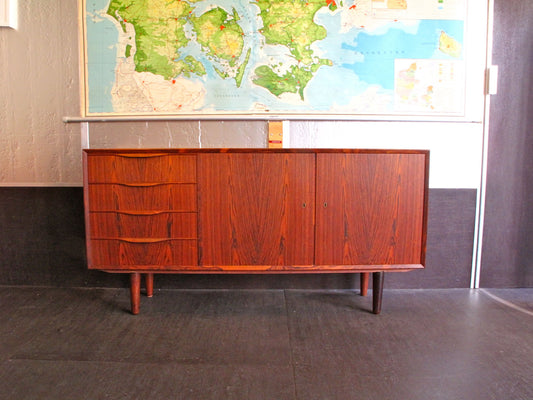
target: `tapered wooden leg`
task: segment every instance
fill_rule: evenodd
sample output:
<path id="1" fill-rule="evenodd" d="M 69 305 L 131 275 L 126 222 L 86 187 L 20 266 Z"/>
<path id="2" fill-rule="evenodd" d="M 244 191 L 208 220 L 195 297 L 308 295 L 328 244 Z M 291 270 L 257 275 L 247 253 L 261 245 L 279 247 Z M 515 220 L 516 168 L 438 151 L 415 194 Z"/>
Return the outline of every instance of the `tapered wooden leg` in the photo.
<path id="1" fill-rule="evenodd" d="M 141 277 L 141 273 L 131 273 L 130 278 L 130 288 L 131 306 L 131 310 L 132 314 L 137 315 L 140 309 L 140 295 Z"/>
<path id="2" fill-rule="evenodd" d="M 360 295 L 362 296 L 366 296 L 367 294 L 369 278 L 369 273 L 367 272 L 365 272 L 360 274 Z"/>
<path id="3" fill-rule="evenodd" d="M 152 297 L 153 295 L 153 284 L 154 274 L 152 273 L 148 273 L 146 274 L 145 275 L 146 295 L 148 297 Z"/>
<path id="4" fill-rule="evenodd" d="M 384 278 L 384 272 L 373 272 L 373 313 L 378 315 L 381 311 L 382 298 Z"/>

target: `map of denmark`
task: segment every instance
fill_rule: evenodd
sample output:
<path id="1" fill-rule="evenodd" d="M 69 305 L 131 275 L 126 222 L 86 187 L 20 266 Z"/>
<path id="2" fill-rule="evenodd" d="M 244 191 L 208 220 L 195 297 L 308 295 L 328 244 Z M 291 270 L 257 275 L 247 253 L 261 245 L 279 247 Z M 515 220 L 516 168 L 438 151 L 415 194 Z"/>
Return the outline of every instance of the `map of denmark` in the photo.
<path id="1" fill-rule="evenodd" d="M 464 0 L 441 0 L 429 3 L 422 0 L 259 0 L 250 2 L 235 0 L 210 1 L 178 0 L 93 0 L 84 4 L 86 72 L 86 114 L 144 115 L 149 114 L 299 113 L 368 114 L 442 114 L 459 115 L 464 110 L 464 64 L 462 52 L 464 31 Z"/>

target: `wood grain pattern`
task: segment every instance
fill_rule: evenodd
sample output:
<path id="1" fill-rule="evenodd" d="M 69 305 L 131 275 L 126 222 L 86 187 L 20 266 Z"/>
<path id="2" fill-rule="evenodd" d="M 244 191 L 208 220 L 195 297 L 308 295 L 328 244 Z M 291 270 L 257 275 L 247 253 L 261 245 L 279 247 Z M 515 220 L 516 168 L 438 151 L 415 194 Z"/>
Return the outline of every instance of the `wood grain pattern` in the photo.
<path id="1" fill-rule="evenodd" d="M 105 240 L 96 239 L 92 241 L 92 263 L 91 268 L 95 269 L 112 270 L 137 271 L 156 270 L 165 270 L 178 265 L 184 265 L 193 266 L 198 264 L 197 251 L 197 240 L 171 239 L 166 240 L 150 239 L 127 239 Z"/>
<path id="2" fill-rule="evenodd" d="M 141 277 L 139 273 L 133 272 L 130 276 L 130 290 L 131 310 L 132 314 L 136 315 L 139 314 L 140 308 L 140 293 Z"/>
<path id="3" fill-rule="evenodd" d="M 425 155 L 401 154 L 318 154 L 317 159 L 317 201 L 316 264 L 354 264 L 373 265 L 396 264 L 420 264 L 423 251 L 423 237 L 422 232 L 425 210 L 424 196 L 425 190 Z"/>
<path id="4" fill-rule="evenodd" d="M 173 149 L 169 150 L 85 150 L 84 155 L 84 177 L 87 235 L 87 252 L 89 268 L 132 273 L 132 310 L 138 313 L 139 273 L 167 272 L 196 273 L 326 273 L 363 272 L 361 291 L 365 295 L 370 271 L 374 274 L 374 313 L 380 313 L 383 271 L 401 271 L 423 268 L 426 242 L 427 218 L 428 152 L 407 150 L 297 149 Z"/>
<path id="5" fill-rule="evenodd" d="M 88 237 L 95 239 L 119 239 L 113 246 L 119 248 L 120 239 L 143 239 L 148 242 L 161 239 L 199 239 L 196 256 L 161 261 L 165 268 L 178 271 L 186 264 L 199 261 L 203 270 L 231 272 L 255 271 L 316 271 L 367 270 L 369 265 L 379 269 L 395 269 L 394 264 L 404 269 L 424 262 L 425 246 L 425 217 L 427 205 L 427 152 L 380 150 L 323 150 L 207 149 L 180 149 L 176 150 L 125 150 L 89 151 L 91 161 L 86 163 L 86 190 Z M 122 244 L 123 254 L 132 253 L 132 248 L 141 246 L 137 240 L 135 246 Z M 95 247 L 88 244 L 91 254 L 102 247 L 101 243 Z M 153 243 L 144 246 L 155 248 Z M 167 183 L 178 181 L 192 183 Z M 162 181 L 148 181 L 157 178 Z"/>
<path id="6" fill-rule="evenodd" d="M 314 184 L 314 154 L 289 155 L 285 154 L 240 154 L 199 154 L 199 188 L 200 264 L 205 265 L 270 265 L 313 264 Z"/>
<path id="7" fill-rule="evenodd" d="M 88 260 L 90 268 L 113 270 L 161 270 L 176 265 L 197 265 L 197 221 L 196 158 L 194 154 L 181 155 L 162 152 L 126 152 L 116 152 L 96 153 L 86 157 L 85 163 L 86 167 L 85 181 L 86 185 L 86 222 L 88 239 Z"/>
<path id="8" fill-rule="evenodd" d="M 87 175 L 89 183 L 147 183 L 151 182 L 156 183 L 192 183 L 196 182 L 196 157 L 193 155 L 179 155 L 157 152 L 148 153 L 144 152 L 129 153 L 125 152 L 124 153 L 118 152 L 117 154 L 97 155 L 91 155 L 91 161 L 88 165 Z"/>
<path id="9" fill-rule="evenodd" d="M 197 239 L 197 214 L 188 212 L 179 213 L 171 212 L 157 212 L 153 213 L 147 212 L 144 214 L 139 211 L 132 214 L 125 212 L 93 212 L 89 214 L 90 237 L 94 239 L 133 238 L 154 238 Z"/>
<path id="10" fill-rule="evenodd" d="M 89 184 L 90 211 L 128 211 L 132 212 L 139 211 L 196 211 L 197 207 L 197 203 L 196 184 L 140 184 L 136 185 L 116 184 Z"/>

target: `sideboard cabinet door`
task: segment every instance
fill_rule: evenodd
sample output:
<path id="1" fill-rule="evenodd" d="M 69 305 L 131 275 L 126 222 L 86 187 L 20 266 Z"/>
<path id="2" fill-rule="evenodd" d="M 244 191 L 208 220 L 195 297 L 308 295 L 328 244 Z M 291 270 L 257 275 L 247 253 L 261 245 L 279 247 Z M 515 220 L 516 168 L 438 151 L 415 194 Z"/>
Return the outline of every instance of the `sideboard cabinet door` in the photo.
<path id="1" fill-rule="evenodd" d="M 423 234 L 426 169 L 426 158 L 423 153 L 327 153 L 317 154 L 317 208 L 315 262 L 319 265 L 372 265 L 377 266 L 394 265 L 423 264 L 425 240 Z"/>
<path id="2" fill-rule="evenodd" d="M 235 153 L 207 153 L 198 155 L 199 229 L 200 265 L 209 266 L 264 266 L 313 265 L 314 252 L 315 154 L 237 152 Z"/>

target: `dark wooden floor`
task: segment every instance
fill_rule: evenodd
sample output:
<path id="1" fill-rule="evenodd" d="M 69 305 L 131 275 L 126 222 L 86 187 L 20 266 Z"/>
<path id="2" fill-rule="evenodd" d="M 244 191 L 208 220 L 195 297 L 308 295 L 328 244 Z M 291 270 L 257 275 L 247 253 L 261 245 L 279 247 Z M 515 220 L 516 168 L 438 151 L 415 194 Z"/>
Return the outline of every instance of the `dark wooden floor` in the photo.
<path id="1" fill-rule="evenodd" d="M 422 400 L 449 399 L 490 400 L 533 399 L 533 289 L 472 290 L 384 290 L 382 315 L 371 315 L 371 296 L 364 298 L 351 291 L 264 290 L 157 290 L 153 299 L 142 299 L 140 316 L 130 315 L 128 291 L 121 289 L 61 289 L 0 287 L 0 399 L 291 399 L 380 399 Z"/>

